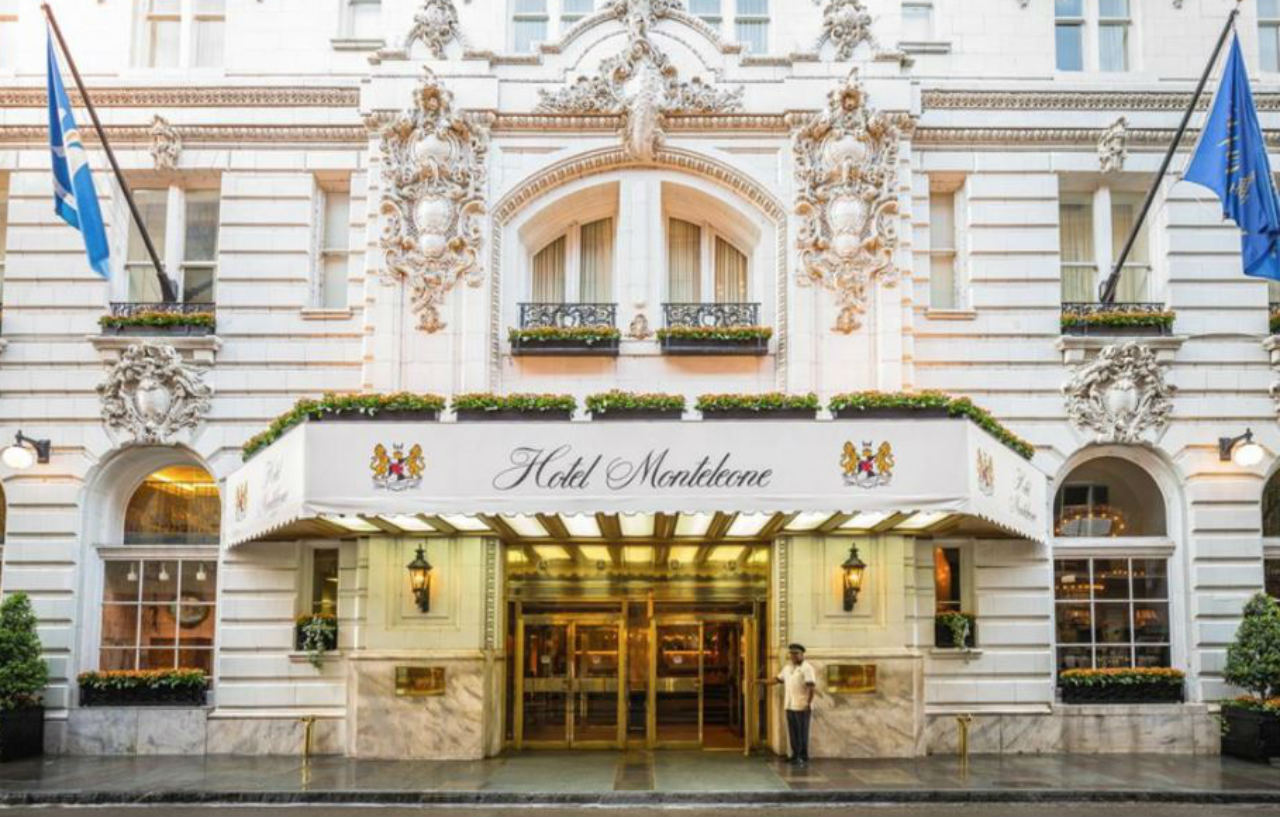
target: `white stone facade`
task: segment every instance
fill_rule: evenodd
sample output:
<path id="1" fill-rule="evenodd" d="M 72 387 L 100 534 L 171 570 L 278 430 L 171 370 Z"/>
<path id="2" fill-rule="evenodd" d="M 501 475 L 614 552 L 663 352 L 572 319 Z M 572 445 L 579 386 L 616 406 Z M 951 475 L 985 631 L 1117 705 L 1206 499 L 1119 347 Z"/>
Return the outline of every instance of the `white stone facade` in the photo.
<path id="1" fill-rule="evenodd" d="M 77 234 L 53 215 L 45 125 L 44 42 L 36 4 L 21 4 L 16 52 L 0 55 L 0 239 L 4 316 L 0 339 L 0 429 L 53 440 L 52 462 L 24 472 L 0 467 L 7 510 L 0 588 L 32 595 L 50 665 L 50 747 L 63 752 L 300 752 L 303 716 L 318 716 L 317 750 L 365 755 L 483 756 L 503 747 L 501 723 L 483 718 L 477 700 L 499 701 L 502 613 L 491 604 L 498 557 L 492 541 L 458 535 L 431 560 L 460 578 L 453 599 L 430 617 L 417 616 L 403 573 L 413 543 L 374 535 L 340 544 L 340 650 L 316 670 L 294 650 L 294 622 L 314 541 L 254 543 L 220 551 L 213 708 L 179 730 L 157 713 L 79 708 L 74 676 L 98 665 L 104 554 L 121 550 L 125 504 L 145 475 L 170 464 L 199 464 L 222 480 L 241 464 L 240 446 L 300 398 L 327 392 L 597 392 L 601 390 L 818 393 L 936 389 L 972 398 L 1037 448 L 1033 464 L 1060 484 L 1076 468 L 1103 457 L 1128 462 L 1150 475 L 1166 507 L 1158 535 L 1030 541 L 880 537 L 870 546 L 882 600 L 865 618 L 834 624 L 818 600 L 849 541 L 789 537 L 788 633 L 809 640 L 818 661 L 855 654 L 880 660 L 915 707 L 882 713 L 895 737 L 858 745 L 814 731 L 830 755 L 954 752 L 953 714 L 975 715 L 972 751 L 1215 751 L 1205 705 L 1230 694 L 1221 670 L 1245 600 L 1263 587 L 1264 560 L 1280 543 L 1263 536 L 1263 492 L 1280 444 L 1267 284 L 1242 276 L 1236 232 L 1207 191 L 1167 178 L 1148 222 L 1144 300 L 1177 312 L 1171 335 L 1138 339 L 1163 375 L 1161 420 L 1108 439 L 1079 423 L 1063 388 L 1107 346 L 1131 339 L 1062 334 L 1063 203 L 1088 203 L 1093 258 L 1112 257 L 1115 205 L 1145 191 L 1232 1 L 1130 2 L 1126 72 L 1098 71 L 1097 17 L 1082 22 L 1084 71 L 1057 71 L 1052 0 L 932 2 L 926 24 L 895 0 L 770 0 L 763 54 L 738 42 L 760 31 L 728 0 L 715 28 L 674 0 L 615 0 L 561 26 L 562 0 L 549 0 L 546 42 L 527 50 L 505 0 L 384 0 L 371 17 L 338 0 L 226 0 L 222 35 L 196 32 L 193 0 L 183 0 L 172 67 L 148 67 L 145 3 L 104 0 L 60 21 L 130 182 L 168 202 L 167 246 L 177 269 L 193 191 L 216 191 L 215 334 L 168 339 L 209 405 L 169 433 L 136 439 L 105 423 L 98 390 L 129 344 L 97 327 L 110 302 L 129 301 L 128 213 L 80 108 L 118 275 L 104 283 L 88 269 Z M 1055 557 L 1168 559 L 1169 664 L 1187 672 L 1187 705 L 1108 719 L 1056 703 Z M 603 218 L 614 219 L 611 294 L 624 335 L 618 358 L 513 357 L 506 333 L 535 294 L 531 258 L 552 239 Z M 774 334 L 763 357 L 669 357 L 641 327 L 663 327 L 669 218 L 697 222 L 746 256 L 746 294 Z M 421 211 L 407 266 L 430 271 L 422 280 L 388 266 L 386 125 L 412 110 L 424 81 L 450 93 L 454 125 L 439 129 L 441 166 L 471 163 L 468 179 L 406 201 L 450 201 Z M 421 657 L 425 639 L 436 657 L 464 667 L 455 708 L 467 722 L 424 749 L 409 735 L 379 734 L 389 667 Z M 934 546 L 960 546 L 967 607 L 979 617 L 979 650 L 961 657 L 933 650 Z M 1280 130 L 1280 75 L 1258 66 L 1258 23 L 1246 7 L 1238 25 L 1270 142 Z M 812 132 L 852 86 L 866 112 L 889 124 L 868 160 L 851 124 Z M 1218 441 L 1249 428 L 1268 456 L 1250 469 L 1219 460 Z M 870 37 L 823 33 L 828 5 L 871 15 Z M 323 241 L 327 197 L 346 197 L 341 248 Z M 1126 122 L 1120 160 L 1100 165 L 1100 144 L 1120 117 Z M 806 149 L 846 175 L 805 186 Z M 833 731 L 866 731 L 875 718 L 853 710 Z M 871 189 L 876 212 L 838 206 Z M 936 247 L 942 206 L 955 243 Z M 346 259 L 344 273 L 326 279 L 327 257 Z M 813 263 L 815 229 L 827 255 Z"/>

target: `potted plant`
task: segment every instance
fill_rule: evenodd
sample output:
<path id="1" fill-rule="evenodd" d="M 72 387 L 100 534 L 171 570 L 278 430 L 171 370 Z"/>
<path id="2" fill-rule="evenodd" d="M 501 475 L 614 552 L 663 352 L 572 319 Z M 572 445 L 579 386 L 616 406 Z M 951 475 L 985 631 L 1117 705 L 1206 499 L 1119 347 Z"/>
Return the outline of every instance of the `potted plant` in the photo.
<path id="1" fill-rule="evenodd" d="M 337 617 L 329 613 L 316 613 L 297 616 L 295 627 L 295 649 L 306 652 L 308 662 L 317 669 L 322 666 L 324 653 L 337 649 L 338 627 Z"/>
<path id="2" fill-rule="evenodd" d="M 1152 309 L 1148 310 L 1105 310 L 1082 312 L 1063 312 L 1059 327 L 1064 335 L 1145 336 L 1161 336 L 1170 334 L 1177 313 L 1170 310 Z"/>
<path id="3" fill-rule="evenodd" d="M 545 326 L 524 328 L 510 328 L 508 334 L 513 356 L 542 355 L 574 355 L 617 356 L 621 335 L 619 328 L 608 326 L 574 326 L 568 327 Z"/>
<path id="4" fill-rule="evenodd" d="M 1275 700 L 1280 693 L 1280 605 L 1268 595 L 1259 592 L 1247 602 L 1243 610 L 1243 618 L 1234 639 L 1228 648 L 1223 677 L 1226 682 L 1247 691 L 1249 695 L 1222 703 L 1223 732 L 1222 739 L 1222 752 L 1235 757 L 1264 762 L 1270 758 L 1280 756 L 1280 701 Z"/>
<path id="5" fill-rule="evenodd" d="M 536 421 L 568 421 L 576 407 L 576 401 L 573 396 L 564 394 L 522 394 L 500 395 L 489 393 L 468 393 L 455 396 L 451 405 L 459 421 L 495 421 L 499 420 Z"/>
<path id="6" fill-rule="evenodd" d="M 658 329 L 657 334 L 662 352 L 669 355 L 705 355 L 718 354 L 741 355 L 767 355 L 769 339 L 772 335 L 772 328 L 763 326 L 672 326 Z"/>
<path id="7" fill-rule="evenodd" d="M 379 394 L 343 394 L 327 393 L 318 399 L 306 398 L 298 400 L 290 410 L 276 417 L 267 428 L 244 443 L 242 447 L 242 459 L 247 461 L 259 451 L 271 444 L 292 427 L 306 421 L 319 422 L 327 420 L 349 420 L 364 421 L 377 419 L 403 421 L 436 421 L 446 405 L 445 399 L 437 395 L 401 392 L 387 395 Z"/>
<path id="8" fill-rule="evenodd" d="M 1184 672 L 1170 668 L 1141 667 L 1125 668 L 1076 669 L 1066 670 L 1059 674 L 1058 684 L 1063 704 L 1127 704 L 1178 703 L 1184 699 Z"/>
<path id="9" fill-rule="evenodd" d="M 88 671 L 77 676 L 81 706 L 203 706 L 206 702 L 208 679 L 204 670 L 192 668 L 171 669 Z"/>
<path id="10" fill-rule="evenodd" d="M 213 311 L 189 312 L 176 312 L 157 310 L 145 310 L 125 315 L 104 315 L 99 318 L 99 324 L 104 334 L 123 335 L 178 335 L 199 336 L 212 334 L 217 326 Z"/>
<path id="11" fill-rule="evenodd" d="M 42 647 L 36 629 L 36 619 L 28 597 L 23 593 L 6 594 L 0 605 L 0 762 L 43 754 L 44 732 L 44 710 L 39 696 L 48 683 L 48 667 L 41 655 Z"/>
<path id="12" fill-rule="evenodd" d="M 927 391 L 913 393 L 897 392 L 864 391 L 838 394 L 832 397 L 827 406 L 835 419 L 887 419 L 907 417 L 919 418 L 952 416 L 948 410 L 954 398 L 941 392 Z"/>
<path id="13" fill-rule="evenodd" d="M 935 647 L 942 649 L 972 649 L 976 643 L 976 616 L 972 613 L 952 611 L 948 611 L 936 615 L 934 619 L 935 627 Z"/>
<path id="14" fill-rule="evenodd" d="M 705 420 L 742 419 L 813 419 L 820 405 L 816 394 L 790 395 L 779 392 L 757 394 L 706 394 L 699 396 L 696 405 Z"/>
<path id="15" fill-rule="evenodd" d="M 1280 309 L 1275 308 L 1273 307 L 1269 313 L 1269 330 L 1272 335 L 1280 334 Z"/>
<path id="16" fill-rule="evenodd" d="M 608 392 L 593 394 L 586 397 L 585 404 L 593 421 L 644 420 L 680 420 L 687 402 L 683 395 L 656 393 L 633 393 L 614 389 Z"/>

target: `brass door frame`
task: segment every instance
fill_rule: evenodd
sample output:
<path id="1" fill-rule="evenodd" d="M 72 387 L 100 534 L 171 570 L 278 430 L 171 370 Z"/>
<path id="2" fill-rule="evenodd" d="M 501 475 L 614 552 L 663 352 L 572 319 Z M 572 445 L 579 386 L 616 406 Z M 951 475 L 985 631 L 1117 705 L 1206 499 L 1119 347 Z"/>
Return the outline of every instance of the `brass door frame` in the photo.
<path id="1" fill-rule="evenodd" d="M 656 615 L 650 618 L 650 665 L 646 725 L 646 743 L 649 748 L 701 748 L 703 743 L 704 715 L 704 647 L 705 621 L 702 617 L 683 615 L 662 616 Z M 698 673 L 695 682 L 698 698 L 697 712 L 698 718 L 697 739 L 692 741 L 659 740 L 657 732 L 658 667 L 659 645 L 657 636 L 658 628 L 667 626 L 697 627 Z"/>
<path id="2" fill-rule="evenodd" d="M 626 731 L 626 672 L 627 652 L 626 647 L 627 629 L 626 616 L 612 613 L 554 614 L 525 614 L 517 607 L 516 615 L 515 671 L 514 676 L 515 689 L 513 699 L 513 744 L 515 749 L 532 748 L 580 748 L 585 749 L 624 748 Z M 564 626 L 566 630 L 567 674 L 564 680 L 565 707 L 566 711 L 564 740 L 555 741 L 533 741 L 524 739 L 525 639 L 525 623 Z M 579 697 L 584 691 L 582 680 L 577 677 L 577 628 L 580 624 L 586 626 L 615 626 L 618 633 L 618 662 L 616 682 L 617 696 L 617 730 L 614 741 L 575 740 L 574 716 Z"/>

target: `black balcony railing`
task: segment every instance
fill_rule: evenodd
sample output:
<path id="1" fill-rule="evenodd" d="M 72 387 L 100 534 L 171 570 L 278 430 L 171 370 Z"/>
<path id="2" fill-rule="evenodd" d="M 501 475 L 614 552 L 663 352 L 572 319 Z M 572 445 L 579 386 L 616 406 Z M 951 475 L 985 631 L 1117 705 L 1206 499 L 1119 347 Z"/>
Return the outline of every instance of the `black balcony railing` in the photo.
<path id="1" fill-rule="evenodd" d="M 1064 335 L 1119 335 L 1166 336 L 1172 334 L 1173 314 L 1162 302 L 1118 302 L 1106 304 L 1095 302 L 1063 302 L 1061 309 L 1061 329 Z"/>
<path id="2" fill-rule="evenodd" d="M 201 313 L 212 313 L 215 309 L 215 305 L 211 303 L 162 302 L 110 302 L 110 314 L 114 317 L 131 317 L 146 313 L 156 313 L 182 315 Z"/>
<path id="3" fill-rule="evenodd" d="M 613 329 L 616 325 L 617 304 L 613 303 L 520 303 L 519 308 L 519 325 L 521 329 L 548 328 L 569 328 L 588 327 Z"/>
<path id="4" fill-rule="evenodd" d="M 663 308 L 665 327 L 742 327 L 759 325 L 759 303 L 664 303 Z"/>
<path id="5" fill-rule="evenodd" d="M 512 355 L 597 356 L 616 356 L 619 350 L 620 334 L 616 326 L 617 305 L 613 303 L 563 303 L 532 302 L 519 304 L 519 327 L 509 332 Z"/>

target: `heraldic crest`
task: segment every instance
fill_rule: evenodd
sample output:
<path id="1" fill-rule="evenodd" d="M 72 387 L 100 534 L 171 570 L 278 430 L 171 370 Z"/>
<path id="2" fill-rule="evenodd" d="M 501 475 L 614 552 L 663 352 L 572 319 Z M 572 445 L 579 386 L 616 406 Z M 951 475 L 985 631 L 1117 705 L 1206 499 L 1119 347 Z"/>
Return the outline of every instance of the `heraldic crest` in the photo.
<path id="1" fill-rule="evenodd" d="M 415 444 L 405 453 L 406 446 L 402 443 L 392 443 L 389 447 L 379 442 L 374 448 L 370 463 L 374 487 L 395 491 L 410 489 L 420 486 L 425 468 L 425 458 L 420 444 Z"/>
<path id="2" fill-rule="evenodd" d="M 873 442 L 863 441 L 860 448 L 851 441 L 847 441 L 844 445 L 841 458 L 844 484 L 868 489 L 889 485 L 892 480 L 895 461 L 891 444 L 887 441 L 881 443 L 877 448 Z"/>

